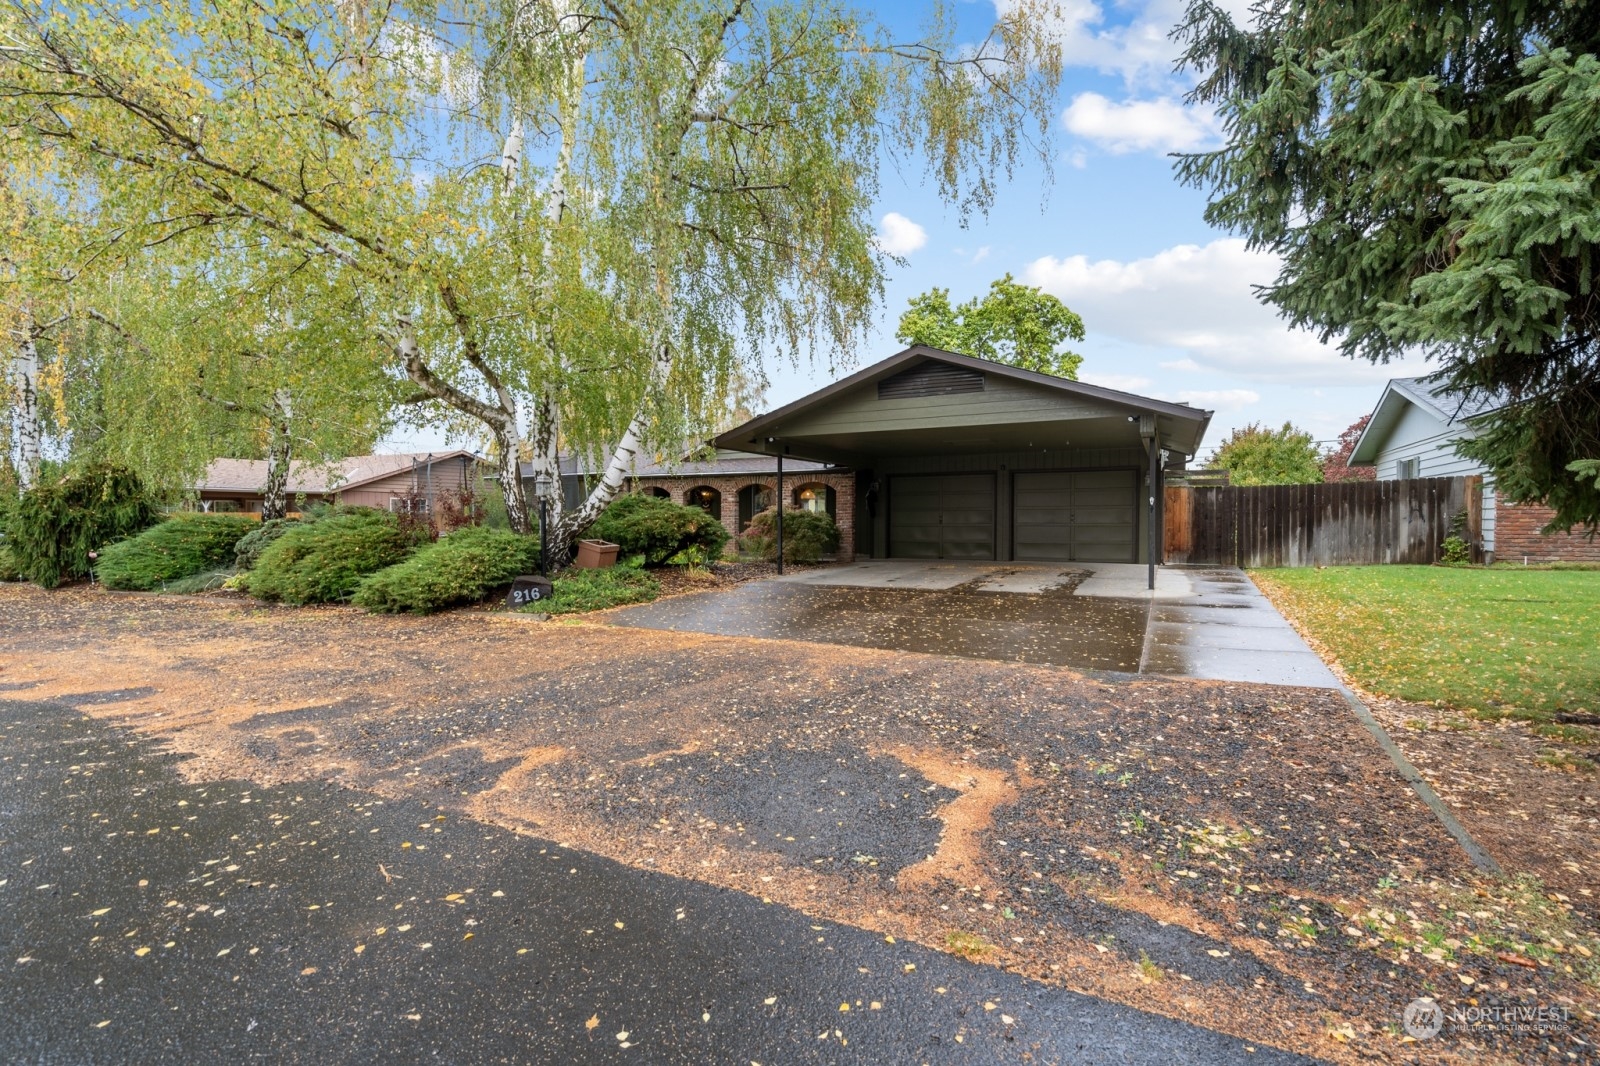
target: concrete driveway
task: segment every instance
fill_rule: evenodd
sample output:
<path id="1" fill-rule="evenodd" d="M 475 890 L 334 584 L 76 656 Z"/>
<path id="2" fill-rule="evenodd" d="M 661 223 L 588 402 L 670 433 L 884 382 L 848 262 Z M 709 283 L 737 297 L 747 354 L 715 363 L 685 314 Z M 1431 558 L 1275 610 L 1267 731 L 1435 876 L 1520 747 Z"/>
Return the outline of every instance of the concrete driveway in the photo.
<path id="1" fill-rule="evenodd" d="M 624 626 L 836 644 L 1061 666 L 1110 672 L 1329 688 L 1339 685 L 1332 673 L 1239 568 L 1157 568 L 1155 591 L 1149 590 L 1145 565 L 873 561 L 798 573 L 723 590 L 690 594 L 613 612 L 608 620 Z"/>

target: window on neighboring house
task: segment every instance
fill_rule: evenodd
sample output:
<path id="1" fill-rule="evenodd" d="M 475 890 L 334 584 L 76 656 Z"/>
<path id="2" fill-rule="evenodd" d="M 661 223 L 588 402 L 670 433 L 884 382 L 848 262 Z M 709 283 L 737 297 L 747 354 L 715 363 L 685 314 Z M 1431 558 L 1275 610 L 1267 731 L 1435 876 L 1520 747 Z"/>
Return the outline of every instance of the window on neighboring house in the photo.
<path id="1" fill-rule="evenodd" d="M 1420 458 L 1397 459 L 1396 466 L 1396 477 L 1402 480 L 1419 478 L 1421 474 L 1420 467 Z"/>
<path id="2" fill-rule="evenodd" d="M 403 497 L 397 496 L 391 497 L 389 503 L 391 512 L 405 514 L 426 515 L 429 511 L 429 501 L 425 495 Z"/>

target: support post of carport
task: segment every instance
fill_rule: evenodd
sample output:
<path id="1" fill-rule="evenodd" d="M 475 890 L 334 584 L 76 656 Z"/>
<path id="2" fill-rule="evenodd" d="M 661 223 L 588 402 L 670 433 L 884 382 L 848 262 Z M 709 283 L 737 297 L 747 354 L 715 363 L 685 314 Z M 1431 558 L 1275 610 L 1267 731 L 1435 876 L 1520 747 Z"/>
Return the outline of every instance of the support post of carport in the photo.
<path id="1" fill-rule="evenodd" d="M 1147 547 L 1148 589 L 1154 592 L 1158 537 L 1159 533 L 1156 527 L 1156 505 L 1159 488 L 1159 442 L 1155 413 L 1140 415 L 1140 435 L 1148 450 L 1148 478 Z"/>
<path id="2" fill-rule="evenodd" d="M 777 455 L 776 476 L 776 514 L 775 518 L 777 565 L 777 573 L 782 576 L 784 568 L 784 544 L 783 525 L 784 503 L 783 464 L 783 455 L 780 450 Z M 769 438 L 769 443 L 775 443 L 775 438 Z"/>

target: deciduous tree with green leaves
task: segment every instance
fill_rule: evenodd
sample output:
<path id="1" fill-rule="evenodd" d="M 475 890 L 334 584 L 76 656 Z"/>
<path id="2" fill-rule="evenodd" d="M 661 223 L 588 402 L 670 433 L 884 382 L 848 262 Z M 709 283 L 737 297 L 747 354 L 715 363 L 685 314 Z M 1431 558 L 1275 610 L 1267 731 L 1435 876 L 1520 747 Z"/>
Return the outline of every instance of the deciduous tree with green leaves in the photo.
<path id="1" fill-rule="evenodd" d="M 1207 465 L 1211 468 L 1228 470 L 1230 485 L 1251 486 L 1319 483 L 1324 480 L 1321 459 L 1311 434 L 1285 422 L 1280 429 L 1273 430 L 1254 423 L 1236 430 L 1218 447 Z"/>
<path id="2" fill-rule="evenodd" d="M 1337 340 L 1347 355 L 1380 363 L 1418 350 L 1435 360 L 1451 392 L 1506 401 L 1460 449 L 1493 467 L 1499 489 L 1514 500 L 1549 502 L 1558 528 L 1600 523 L 1600 488 L 1574 476 L 1569 463 L 1600 456 L 1600 186 L 1600 21 L 1594 4 L 1560 0 L 1438 0 L 1403 4 L 1372 0 L 1266 0 L 1243 27 L 1211 0 L 1194 0 L 1177 34 L 1187 43 L 1182 62 L 1201 76 L 1190 102 L 1219 110 L 1226 134 L 1223 148 L 1181 157 L 1181 178 L 1211 194 L 1206 219 L 1284 257 L 1281 274 L 1263 294 L 1292 323 Z"/>
<path id="3" fill-rule="evenodd" d="M 952 306 L 949 290 L 936 288 L 912 298 L 909 308 L 902 314 L 896 336 L 903 344 L 920 344 L 1075 380 L 1083 357 L 1061 347 L 1069 340 L 1083 341 L 1085 334 L 1083 321 L 1060 300 L 1034 287 L 1018 284 L 1008 274 L 992 283 L 986 295 Z"/>
<path id="4" fill-rule="evenodd" d="M 477 425 L 490 440 L 513 529 L 530 528 L 519 461 L 553 475 L 563 453 L 585 452 L 603 472 L 591 495 L 569 515 L 553 490 L 556 547 L 576 536 L 618 491 L 642 447 L 675 448 L 702 429 L 739 362 L 765 349 L 848 358 L 880 299 L 886 261 L 873 243 L 872 211 L 883 140 L 926 165 L 934 188 L 963 211 L 983 210 L 1022 150 L 1045 158 L 1061 63 L 1044 0 L 1009 5 L 984 41 L 958 41 L 950 15 L 937 12 L 923 37 L 902 41 L 863 10 L 817 0 L 610 0 L 268 3 L 222 0 L 198 7 L 170 0 L 0 0 L 11 44 L 0 67 L 0 118 L 20 145 L 54 146 L 103 185 L 102 209 L 145 246 L 199 228 L 301 255 L 311 269 L 336 263 L 367 335 L 369 357 L 406 382 L 425 417 Z"/>

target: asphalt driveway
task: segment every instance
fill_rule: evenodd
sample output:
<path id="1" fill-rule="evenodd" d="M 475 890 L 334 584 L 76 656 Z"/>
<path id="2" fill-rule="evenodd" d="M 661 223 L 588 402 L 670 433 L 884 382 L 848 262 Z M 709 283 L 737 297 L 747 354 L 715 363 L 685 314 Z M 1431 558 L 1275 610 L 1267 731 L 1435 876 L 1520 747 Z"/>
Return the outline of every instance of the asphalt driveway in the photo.
<path id="1" fill-rule="evenodd" d="M 1407 1002 L 1428 991 L 1444 1003 L 1570 1004 L 1588 993 L 1581 964 L 1528 966 L 1499 954 L 1556 903 L 1479 875 L 1333 691 L 1078 673 L 1050 666 L 464 611 L 430 619 L 265 607 L 245 600 L 0 588 L 0 814 L 0 962 L 0 1058 L 101 1061 L 245 1058 L 364 1061 L 410 1056 L 448 1061 L 928 1061 L 1239 1060 L 1278 1049 L 1351 1063 L 1412 1055 L 1396 1026 Z M 1575 1015 L 1570 1038 L 1449 1031 L 1423 1049 L 1480 1061 L 1566 1056 L 1593 1046 L 1594 1019 Z M 1586 916 L 1562 901 L 1560 941 L 1600 954 Z"/>
<path id="2" fill-rule="evenodd" d="M 1155 591 L 1148 590 L 1148 568 L 1131 564 L 1049 564 L 880 561 L 814 570 L 722 590 L 688 594 L 607 613 L 607 620 L 620 625 L 770 639 L 795 640 L 1013 662 L 1055 665 L 1112 673 L 1143 674 L 1327 688 L 1338 686 L 1335 677 L 1242 571 L 1235 568 L 1158 568 Z"/>

